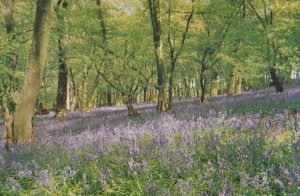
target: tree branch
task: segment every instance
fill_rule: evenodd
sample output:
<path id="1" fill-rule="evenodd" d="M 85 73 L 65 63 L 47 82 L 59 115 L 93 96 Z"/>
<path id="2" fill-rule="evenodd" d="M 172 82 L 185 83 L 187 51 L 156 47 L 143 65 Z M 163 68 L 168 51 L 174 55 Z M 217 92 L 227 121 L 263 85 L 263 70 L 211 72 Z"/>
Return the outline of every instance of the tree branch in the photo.
<path id="1" fill-rule="evenodd" d="M 109 85 L 118 91 L 122 93 L 124 93 L 123 89 L 117 87 L 117 86 L 107 79 L 105 75 L 98 70 L 97 71 L 97 72 Z"/>

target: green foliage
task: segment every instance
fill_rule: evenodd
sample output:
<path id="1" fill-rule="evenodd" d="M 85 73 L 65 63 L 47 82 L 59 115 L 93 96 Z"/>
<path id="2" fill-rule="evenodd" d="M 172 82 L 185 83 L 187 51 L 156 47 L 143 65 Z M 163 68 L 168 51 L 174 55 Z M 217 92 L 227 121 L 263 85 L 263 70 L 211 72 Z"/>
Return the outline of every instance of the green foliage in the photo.
<path id="1" fill-rule="evenodd" d="M 299 21 L 300 17 L 298 12 L 299 2 L 295 0 L 289 1 L 272 0 L 267 2 L 256 0 L 252 2 L 254 11 L 247 0 L 227 1 L 222 0 L 202 1 L 169 0 L 171 1 L 161 1 L 161 15 L 164 62 L 167 68 L 166 77 L 170 77 L 171 49 L 179 54 L 176 68 L 173 74 L 173 88 L 177 90 L 175 97 L 179 98 L 191 88 L 193 96 L 200 87 L 199 63 L 202 59 L 207 48 L 213 49 L 205 60 L 208 65 L 212 64 L 218 59 L 217 63 L 212 67 L 206 70 L 207 87 L 209 87 L 213 75 L 217 74 L 220 81 L 227 85 L 223 85 L 223 91 L 227 90 L 230 79 L 230 74 L 234 69 L 238 78 L 243 79 L 243 89 L 267 87 L 270 81 L 269 67 L 274 66 L 283 81 L 289 82 L 291 73 L 299 69 Z M 56 11 L 53 15 L 53 21 L 46 69 L 44 74 L 40 100 L 49 107 L 54 106 L 57 88 L 58 54 L 58 38 L 62 32 L 65 37 L 65 54 L 67 65 L 73 73 L 74 83 L 70 81 L 72 91 L 71 98 L 79 92 L 83 78 L 82 73 L 83 65 L 88 65 L 88 93 L 91 98 L 97 94 L 103 105 L 103 100 L 107 93 L 112 92 L 115 100 L 123 94 L 128 95 L 133 94 L 132 87 L 139 89 L 133 97 L 142 97 L 142 88 L 148 88 L 146 93 L 149 98 L 150 91 L 155 91 L 156 81 L 156 64 L 153 49 L 153 38 L 147 2 L 138 0 L 114 1 L 102 0 L 100 6 L 93 0 L 81 1 L 68 1 L 68 10 L 55 6 Z M 18 86 L 22 85 L 32 32 L 34 5 L 34 0 L 25 2 L 15 2 L 14 18 L 16 25 L 16 32 L 12 35 L 6 33 L 5 25 L 0 26 L 0 71 L 1 89 L 7 87 L 12 75 Z M 18 57 L 18 65 L 16 70 L 11 69 L 9 62 L 9 56 L 13 51 L 17 51 Z M 187 19 L 191 10 L 195 10 L 184 44 L 181 45 L 182 37 L 186 27 Z M 103 37 L 101 28 L 100 10 L 103 15 L 103 20 L 106 31 L 106 45 Z M 5 24 L 5 6 L 1 6 L 1 23 Z M 170 36 L 173 49 L 169 44 L 168 36 Z M 99 76 L 98 71 L 104 74 L 106 78 Z M 272 63 L 268 62 L 268 57 L 272 57 Z M 268 52 L 267 39 L 269 39 L 269 56 Z M 62 23 L 59 18 L 65 18 Z M 219 81 L 217 86 L 221 86 Z"/>

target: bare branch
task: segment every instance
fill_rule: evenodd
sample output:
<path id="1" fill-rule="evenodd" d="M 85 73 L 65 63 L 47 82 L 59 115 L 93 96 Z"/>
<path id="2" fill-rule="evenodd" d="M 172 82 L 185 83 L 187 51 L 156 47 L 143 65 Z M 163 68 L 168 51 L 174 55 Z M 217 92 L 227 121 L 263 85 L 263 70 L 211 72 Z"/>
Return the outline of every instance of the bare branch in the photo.
<path id="1" fill-rule="evenodd" d="M 107 79 L 105 75 L 98 70 L 97 71 L 97 72 L 109 85 L 118 91 L 122 93 L 124 93 L 123 89 L 117 87 L 117 86 Z"/>

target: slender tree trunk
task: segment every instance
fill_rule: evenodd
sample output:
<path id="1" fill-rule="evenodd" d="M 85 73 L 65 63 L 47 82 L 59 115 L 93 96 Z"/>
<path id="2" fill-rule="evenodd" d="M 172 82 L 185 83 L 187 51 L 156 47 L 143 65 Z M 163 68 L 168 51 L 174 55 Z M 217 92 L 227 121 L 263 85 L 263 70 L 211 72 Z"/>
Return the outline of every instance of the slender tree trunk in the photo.
<path id="1" fill-rule="evenodd" d="M 166 111 L 168 107 L 168 104 L 166 94 L 166 72 L 164 64 L 163 52 L 162 31 L 161 25 L 160 6 L 160 0 L 148 0 L 149 7 L 151 19 L 152 28 L 153 32 L 153 38 L 155 51 L 157 70 L 157 84 L 158 96 L 157 107 L 157 111 L 162 112 Z"/>
<path id="2" fill-rule="evenodd" d="M 168 103 L 169 101 L 168 106 L 169 108 L 167 109 L 171 109 L 173 104 L 173 76 L 170 75 L 169 77 L 169 81 L 168 94 L 169 98 L 168 99 Z"/>
<path id="3" fill-rule="evenodd" d="M 168 99 L 168 109 L 171 109 L 172 108 L 173 100 L 173 93 L 174 83 L 173 85 L 174 81 L 173 80 L 174 74 L 176 63 L 173 59 L 173 62 L 171 64 L 170 73 L 169 80 L 168 95 L 169 96 Z"/>
<path id="4" fill-rule="evenodd" d="M 13 124 L 12 139 L 14 143 L 23 143 L 32 141 L 34 138 L 33 119 L 34 113 L 34 109 L 37 102 L 40 86 L 41 79 L 43 72 L 45 64 L 46 57 L 50 31 L 52 6 L 52 0 L 38 0 L 36 6 L 36 14 L 35 18 L 33 34 L 33 38 L 26 70 L 25 79 L 24 84 L 20 92 L 14 94 L 14 98 L 16 105 L 15 112 L 13 118 Z"/>
<path id="5" fill-rule="evenodd" d="M 206 89 L 206 63 L 205 64 L 204 59 L 200 65 L 201 66 L 199 76 L 200 74 L 200 79 L 199 77 L 200 83 L 201 92 L 200 101 L 202 103 L 204 103 L 205 99 Z"/>
<path id="6" fill-rule="evenodd" d="M 66 106 L 66 110 L 70 110 L 71 108 L 71 104 L 70 99 L 71 101 L 70 94 L 70 82 L 68 79 L 67 84 L 67 93 Z"/>
<path id="7" fill-rule="evenodd" d="M 59 41 L 59 51 L 60 55 L 59 56 L 59 60 L 60 64 L 59 65 L 58 84 L 56 102 L 56 117 L 61 117 L 66 115 L 65 111 L 66 107 L 68 91 L 68 74 L 67 65 L 65 59 L 65 55 L 63 43 L 63 37 L 60 37 L 58 43 Z"/>
<path id="8" fill-rule="evenodd" d="M 100 75 L 97 71 L 97 74 L 93 82 L 93 84 L 90 90 L 90 93 L 88 93 L 92 96 L 91 97 L 89 101 L 89 108 L 93 108 L 97 107 L 97 105 L 98 93 L 97 88 L 99 84 L 99 77 Z"/>
<path id="9" fill-rule="evenodd" d="M 149 94 L 148 100 L 149 102 L 153 102 L 154 98 L 155 95 L 153 94 L 155 94 L 152 89 L 150 89 Z"/>
<path id="10" fill-rule="evenodd" d="M 63 0 L 58 2 L 55 9 L 57 18 L 59 23 L 60 27 L 58 30 L 58 34 L 59 36 L 58 40 L 59 58 L 59 65 L 58 80 L 58 84 L 56 102 L 56 117 L 61 117 L 66 116 L 66 107 L 68 91 L 68 72 L 66 58 L 66 54 L 65 50 L 66 50 L 64 26 L 65 28 L 65 19 L 64 15 L 66 14 L 62 13 L 67 9 L 67 4 L 68 6 L 67 0 Z"/>
<path id="11" fill-rule="evenodd" d="M 113 105 L 112 100 L 112 91 L 110 87 L 108 87 L 108 90 L 106 94 L 107 104 L 108 106 L 112 106 Z"/>
<path id="12" fill-rule="evenodd" d="M 201 85 L 201 93 L 200 102 L 203 103 L 204 103 L 205 99 L 205 95 L 206 91 L 205 85 Z"/>
<path id="13" fill-rule="evenodd" d="M 229 90 L 228 94 L 229 92 L 229 95 L 233 95 L 235 93 L 236 81 L 236 76 L 235 69 L 233 69 L 230 74 L 230 79 Z"/>
<path id="14" fill-rule="evenodd" d="M 146 86 L 144 87 L 143 88 L 143 102 L 146 103 L 147 101 L 147 95 L 148 87 Z"/>
<path id="15" fill-rule="evenodd" d="M 227 90 L 227 87 L 225 78 L 220 78 L 219 88 L 220 86 L 219 91 L 218 95 L 219 94 L 223 95 L 226 94 Z"/>
<path id="16" fill-rule="evenodd" d="M 204 103 L 206 96 L 205 98 L 206 90 L 205 84 L 201 84 L 201 93 L 200 102 L 203 103 Z"/>
<path id="17" fill-rule="evenodd" d="M 75 111 L 76 106 L 77 102 L 77 93 L 75 81 L 74 75 L 71 67 L 69 70 L 71 81 L 70 79 L 72 86 L 72 92 L 73 92 L 71 101 L 70 106 L 70 111 Z"/>
<path id="18" fill-rule="evenodd" d="M 218 81 L 218 74 L 214 71 L 213 70 L 213 75 L 211 80 L 211 84 L 210 95 L 212 96 L 216 96 L 218 95 L 218 91 L 219 87 L 217 86 L 219 86 Z"/>
<path id="19" fill-rule="evenodd" d="M 5 129 L 6 127 L 5 133 L 6 145 L 7 149 L 8 149 L 10 144 L 12 144 L 13 138 L 13 112 L 11 111 L 15 110 L 13 108 L 9 108 L 9 106 L 14 107 L 14 103 L 9 103 L 6 96 L 4 96 L 2 100 L 2 108 L 5 125 Z"/>
<path id="20" fill-rule="evenodd" d="M 82 81 L 80 97 L 80 110 L 83 112 L 88 112 L 89 108 L 88 107 L 88 89 L 87 91 L 88 85 L 88 65 L 86 64 L 84 64 L 83 68 L 82 77 Z"/>
<path id="21" fill-rule="evenodd" d="M 185 90 L 186 94 L 185 92 L 185 98 L 191 98 L 191 94 L 190 81 L 188 77 L 185 81 Z"/>
<path id="22" fill-rule="evenodd" d="M 241 94 L 242 92 L 242 78 L 239 76 L 237 80 L 238 80 L 238 83 L 236 87 L 236 92 L 237 94 Z"/>

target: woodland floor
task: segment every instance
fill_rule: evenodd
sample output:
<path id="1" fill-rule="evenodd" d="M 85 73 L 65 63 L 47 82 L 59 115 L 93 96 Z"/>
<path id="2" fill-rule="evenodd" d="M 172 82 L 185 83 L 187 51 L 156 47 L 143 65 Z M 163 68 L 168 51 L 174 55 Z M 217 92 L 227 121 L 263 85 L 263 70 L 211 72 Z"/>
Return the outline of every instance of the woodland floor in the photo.
<path id="1" fill-rule="evenodd" d="M 176 101 L 173 109 L 167 113 L 158 114 L 155 110 L 155 104 L 136 104 L 140 114 L 137 118 L 128 118 L 125 106 L 94 108 L 89 113 L 71 112 L 63 119 L 56 119 L 52 116 L 39 116 L 35 119 L 36 141 L 31 144 L 14 147 L 11 152 L 6 152 L 4 146 L 5 140 L 0 141 L 0 193 L 38 195 L 43 194 L 50 195 L 81 194 L 92 195 L 96 194 L 105 195 L 180 195 L 251 194 L 295 194 L 300 193 L 300 143 L 299 135 L 300 131 L 300 87 L 289 87 L 283 94 L 277 94 L 273 88 L 245 93 L 233 96 L 221 96 L 210 98 L 203 104 L 199 104 L 197 98 Z M 5 130 L 2 122 L 0 134 Z"/>

